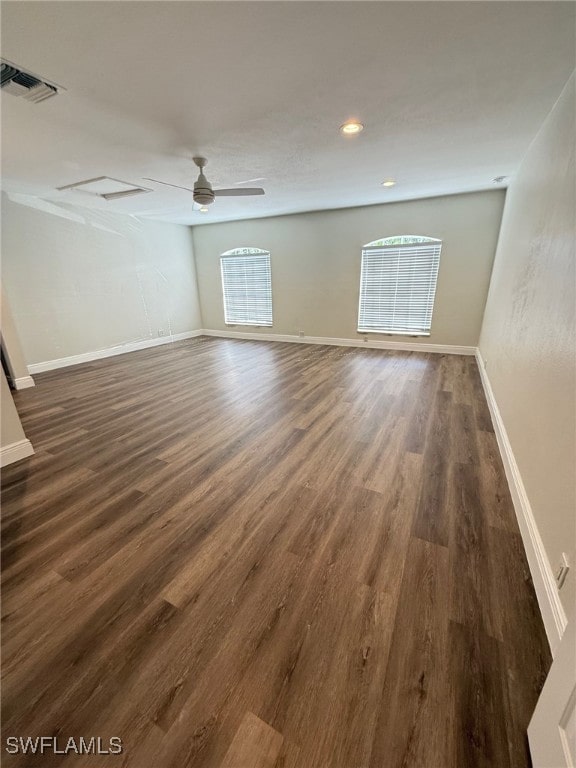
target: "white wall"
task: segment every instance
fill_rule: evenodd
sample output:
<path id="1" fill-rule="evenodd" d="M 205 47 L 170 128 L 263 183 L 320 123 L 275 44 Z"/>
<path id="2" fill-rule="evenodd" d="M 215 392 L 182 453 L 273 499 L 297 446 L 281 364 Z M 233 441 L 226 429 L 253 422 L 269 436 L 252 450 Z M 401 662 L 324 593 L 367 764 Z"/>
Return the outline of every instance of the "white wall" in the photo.
<path id="1" fill-rule="evenodd" d="M 480 340 L 480 351 L 487 365 L 487 372 L 549 562 L 555 570 L 563 551 L 570 555 L 573 570 L 559 595 L 566 609 L 575 603 L 576 539 L 576 420 L 575 407 L 576 385 L 576 256 L 575 195 L 576 181 L 574 153 L 576 108 L 574 75 L 533 143 L 507 195 L 500 237 Z"/>
<path id="2" fill-rule="evenodd" d="M 195 255 L 204 329 L 225 330 L 219 261 L 220 253 L 236 247 L 250 246 L 271 251 L 274 326 L 260 331 L 267 333 L 314 336 L 363 340 L 356 330 L 362 245 L 376 239 L 399 234 L 423 235 L 443 239 L 443 244 L 431 335 L 418 340 L 428 343 L 463 345 L 477 345 L 502 213 L 504 191 L 484 192 L 341 210 L 199 226 L 193 229 Z M 415 341 L 408 337 L 370 334 L 370 340 Z M 235 330 L 256 331 L 260 330 L 236 325 Z"/>
<path id="3" fill-rule="evenodd" d="M 16 203 L 2 195 L 2 262 L 3 284 L 9 299 L 27 363 L 38 363 L 158 337 L 160 329 L 166 335 L 186 332 L 200 328 L 201 323 L 190 228 L 183 226 L 140 220 L 130 216 L 86 209 L 67 209 L 31 200 L 28 205 Z"/>

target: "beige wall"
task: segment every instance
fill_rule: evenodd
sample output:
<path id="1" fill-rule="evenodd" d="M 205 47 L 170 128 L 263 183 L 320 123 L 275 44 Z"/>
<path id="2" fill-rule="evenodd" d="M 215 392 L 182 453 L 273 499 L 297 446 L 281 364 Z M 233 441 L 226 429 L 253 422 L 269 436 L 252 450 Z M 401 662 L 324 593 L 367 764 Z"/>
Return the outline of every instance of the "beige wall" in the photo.
<path id="1" fill-rule="evenodd" d="M 166 336 L 198 329 L 201 325 L 190 228 L 182 226 L 140 220 L 130 216 L 84 209 L 65 209 L 45 204 L 46 210 L 38 209 L 32 200 L 29 205 L 15 203 L 2 195 L 2 266 L 3 284 L 9 299 L 27 363 L 38 363 L 157 337 L 161 329 Z"/>
<path id="2" fill-rule="evenodd" d="M 25 435 L 3 370 L 1 370 L 1 389 L 0 393 L 1 397 L 0 426 L 0 449 L 3 449 L 12 444 L 17 443 L 25 439 Z"/>
<path id="3" fill-rule="evenodd" d="M 498 234 L 505 192 L 493 191 L 366 207 L 200 226 L 194 228 L 193 233 L 203 324 L 206 329 L 225 330 L 219 262 L 220 253 L 236 247 L 250 246 L 271 250 L 274 326 L 260 331 L 269 333 L 329 337 L 362 340 L 356 330 L 362 245 L 379 238 L 402 234 L 424 235 L 443 239 L 443 244 L 431 336 L 418 339 L 427 343 L 466 345 L 477 344 Z M 382 339 L 400 341 L 405 337 L 370 334 L 370 340 Z M 237 326 L 233 330 L 258 331 L 259 329 Z"/>
<path id="4" fill-rule="evenodd" d="M 11 310 L 7 297 L 2 286 L 0 286 L 1 317 L 0 326 L 0 332 L 3 350 L 10 373 L 11 379 L 15 382 L 19 379 L 25 379 L 29 378 L 29 374 L 18 334 L 16 329 Z"/>
<path id="5" fill-rule="evenodd" d="M 576 210 L 574 144 L 576 134 L 574 76 L 533 143 L 508 192 L 498 247 L 480 341 L 481 353 L 487 364 L 487 371 L 551 566 L 555 570 L 563 551 L 571 555 L 572 571 L 560 595 L 566 609 L 575 601 L 576 541 L 576 431 L 575 398 L 576 394 L 575 271 Z"/>

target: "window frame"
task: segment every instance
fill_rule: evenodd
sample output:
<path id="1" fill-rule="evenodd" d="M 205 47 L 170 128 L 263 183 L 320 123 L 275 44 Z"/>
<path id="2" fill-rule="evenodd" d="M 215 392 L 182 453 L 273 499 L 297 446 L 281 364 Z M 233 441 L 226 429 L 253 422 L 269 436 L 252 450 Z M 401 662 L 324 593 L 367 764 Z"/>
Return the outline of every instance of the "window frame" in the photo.
<path id="1" fill-rule="evenodd" d="M 395 335 L 417 337 L 427 337 L 431 335 L 432 324 L 443 241 L 438 238 L 420 235 L 396 235 L 371 241 L 362 247 L 357 320 L 357 332 L 363 334 L 373 333 L 385 335 Z M 383 319 L 379 328 L 366 327 L 366 285 L 365 272 L 368 268 L 365 262 L 365 257 L 375 252 L 382 252 L 388 250 L 398 252 L 397 269 L 398 276 L 396 280 L 395 289 L 397 294 L 400 281 L 400 271 L 402 266 L 399 255 L 402 249 L 411 250 L 416 254 L 418 248 L 426 249 L 435 248 L 431 254 L 432 264 L 430 268 L 430 277 L 427 288 L 428 296 L 426 300 L 420 297 L 421 302 L 430 305 L 424 322 L 420 324 L 421 328 L 412 328 L 406 327 L 402 329 Z M 393 314 L 397 308 L 394 303 Z"/>
<path id="2" fill-rule="evenodd" d="M 253 247 L 237 247 L 224 252 L 220 256 L 220 271 L 224 322 L 226 326 L 266 327 L 273 327 L 273 299 L 272 288 L 271 255 L 269 250 Z M 257 256 L 265 257 L 267 264 L 267 286 L 269 293 L 266 299 L 269 305 L 269 318 L 249 320 L 244 318 L 234 317 L 234 311 L 239 309 L 232 305 L 230 296 L 231 286 L 226 284 L 225 264 L 227 260 L 255 257 Z M 244 314 L 248 314 L 247 307 Z"/>

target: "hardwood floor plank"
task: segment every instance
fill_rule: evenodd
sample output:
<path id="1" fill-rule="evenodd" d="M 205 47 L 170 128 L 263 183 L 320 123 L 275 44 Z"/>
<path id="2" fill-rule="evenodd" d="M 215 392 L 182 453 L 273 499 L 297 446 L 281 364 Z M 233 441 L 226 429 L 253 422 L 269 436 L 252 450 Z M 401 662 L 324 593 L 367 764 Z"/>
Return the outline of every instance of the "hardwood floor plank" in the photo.
<path id="1" fill-rule="evenodd" d="M 414 453 L 423 453 L 426 445 L 431 408 L 440 382 L 437 369 L 430 361 L 424 360 L 420 376 L 416 370 L 405 386 L 403 393 L 403 399 L 410 409 L 409 428 L 406 438 L 405 450 Z"/>
<path id="2" fill-rule="evenodd" d="M 512 532 L 517 532 L 518 528 L 516 518 L 510 514 L 512 507 L 512 501 L 497 443 L 494 433 L 480 430 L 476 433 L 479 455 L 479 467 L 481 482 L 481 491 L 487 524 L 491 526 Z"/>
<path id="3" fill-rule="evenodd" d="M 474 410 L 472 406 L 458 403 L 454 403 L 452 410 L 452 418 L 450 426 L 450 440 L 451 460 L 460 463 L 468 463 L 477 466 L 479 462 L 477 439 L 477 428 Z"/>
<path id="4" fill-rule="evenodd" d="M 299 754 L 299 748 L 293 744 L 284 739 L 277 758 L 274 768 L 296 768 L 301 764 Z"/>
<path id="5" fill-rule="evenodd" d="M 485 396 L 480 374 L 477 365 L 470 365 L 469 374 L 473 391 L 473 404 L 477 426 L 477 429 L 494 434 L 494 430 L 489 408 Z"/>
<path id="6" fill-rule="evenodd" d="M 422 455 L 406 453 L 397 467 L 387 493 L 382 495 L 382 502 L 377 531 L 368 543 L 362 555 L 361 576 L 362 582 L 383 593 L 397 595 L 400 588 L 406 554 L 408 550 L 415 510 L 418 502 L 422 470 Z"/>
<path id="7" fill-rule="evenodd" d="M 413 534 L 415 536 L 443 546 L 448 546 L 450 516 L 449 503 L 449 480 L 452 436 L 451 431 L 451 420 L 452 394 L 443 390 L 438 390 L 429 406 L 430 413 L 426 444 L 423 454 L 422 481 L 416 514 L 414 519 Z"/>
<path id="8" fill-rule="evenodd" d="M 537 607 L 532 598 L 533 586 L 525 557 L 520 534 L 490 527 L 487 533 L 489 550 L 491 554 L 494 602 L 498 617 L 502 642 L 501 646 L 502 688 L 511 766 L 523 766 L 529 763 L 528 745 L 526 731 L 534 709 L 535 702 L 542 687 L 552 660 L 541 623 L 537 614 Z"/>
<path id="9" fill-rule="evenodd" d="M 496 596 L 497 588 L 493 579 L 493 558 L 489 546 L 488 529 L 481 497 L 478 469 L 471 464 L 453 464 L 450 480 L 451 514 L 450 536 L 451 602 L 450 615 L 454 620 L 473 628 L 484 631 L 492 637 L 501 639 L 500 620 L 496 606 Z"/>
<path id="10" fill-rule="evenodd" d="M 274 768 L 283 740 L 282 735 L 251 713 L 247 712 L 221 764 L 221 768 Z"/>
<path id="11" fill-rule="evenodd" d="M 505 720 L 502 716 L 504 709 L 503 692 L 500 683 L 504 673 L 501 664 L 499 642 L 488 636 L 481 630 L 450 621 L 448 656 L 451 669 L 450 673 L 454 694 L 453 708 L 451 713 L 455 742 L 455 765 L 471 768 L 509 768 L 510 764 Z"/>
<path id="12" fill-rule="evenodd" d="M 445 765 L 455 766 L 450 719 L 446 706 L 450 685 L 447 674 L 448 601 L 449 565 L 447 548 L 413 537 L 409 546 L 395 620 L 391 647 L 369 766 L 393 768 L 401 767 L 422 768 Z"/>

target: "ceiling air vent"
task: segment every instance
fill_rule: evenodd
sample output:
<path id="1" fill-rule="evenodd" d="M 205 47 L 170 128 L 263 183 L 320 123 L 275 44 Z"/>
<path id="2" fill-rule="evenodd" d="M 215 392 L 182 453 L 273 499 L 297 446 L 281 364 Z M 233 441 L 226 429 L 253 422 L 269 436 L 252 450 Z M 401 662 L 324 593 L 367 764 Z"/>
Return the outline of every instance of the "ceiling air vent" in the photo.
<path id="1" fill-rule="evenodd" d="M 56 95 L 59 91 L 59 87 L 43 80 L 39 77 L 23 70 L 2 58 L 0 65 L 1 86 L 2 91 L 17 96 L 21 96 L 28 101 L 38 103 Z"/>

